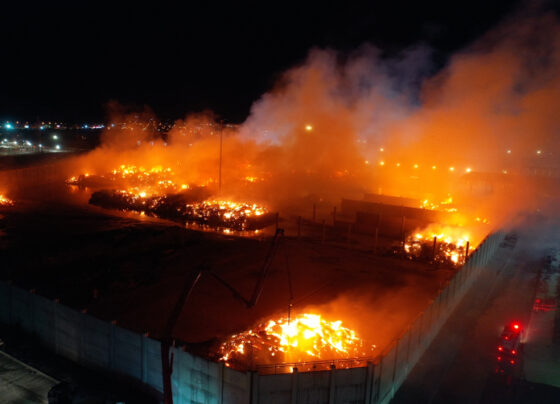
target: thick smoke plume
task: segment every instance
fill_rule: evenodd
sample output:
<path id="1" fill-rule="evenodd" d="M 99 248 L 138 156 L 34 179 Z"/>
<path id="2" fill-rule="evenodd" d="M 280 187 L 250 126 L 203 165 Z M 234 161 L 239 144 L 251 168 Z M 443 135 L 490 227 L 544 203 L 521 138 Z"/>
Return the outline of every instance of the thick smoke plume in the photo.
<path id="1" fill-rule="evenodd" d="M 473 216 L 485 215 L 496 227 L 518 211 L 536 209 L 546 202 L 540 183 L 523 179 L 537 168 L 549 170 L 560 150 L 558 139 L 560 122 L 556 105 L 560 91 L 560 26 L 556 15 L 541 15 L 507 21 L 449 59 L 445 67 L 433 75 L 429 49 L 419 46 L 393 58 L 382 57 L 380 51 L 368 45 L 349 55 L 342 55 L 333 50 L 313 49 L 303 64 L 285 72 L 275 87 L 255 102 L 246 121 L 238 127 L 225 126 L 222 130 L 211 114 L 188 115 L 163 139 L 152 130 L 155 119 L 148 110 L 138 114 L 124 114 L 113 106 L 112 127 L 104 134 L 103 146 L 76 162 L 75 170 L 103 172 L 122 164 L 171 167 L 190 184 L 217 187 L 219 172 L 220 131 L 223 141 L 222 196 L 257 200 L 279 209 L 310 199 L 338 202 L 341 197 L 360 197 L 369 192 L 425 199 L 443 200 L 451 195 L 463 209 L 471 210 Z"/>

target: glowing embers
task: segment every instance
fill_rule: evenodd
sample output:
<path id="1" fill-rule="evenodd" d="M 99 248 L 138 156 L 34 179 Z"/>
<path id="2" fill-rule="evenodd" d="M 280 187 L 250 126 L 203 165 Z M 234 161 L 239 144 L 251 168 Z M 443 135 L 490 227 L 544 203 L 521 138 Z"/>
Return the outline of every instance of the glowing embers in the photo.
<path id="1" fill-rule="evenodd" d="M 256 204 L 250 204 L 224 200 L 209 200 L 198 203 L 188 204 L 186 206 L 189 215 L 203 219 L 214 216 L 218 217 L 223 221 L 235 221 L 243 218 L 262 215 L 268 213 L 267 209 Z"/>
<path id="2" fill-rule="evenodd" d="M 357 336 L 356 332 L 343 326 L 341 321 L 329 321 L 317 314 L 302 314 L 290 319 L 282 318 L 259 324 L 254 328 L 239 334 L 234 334 L 220 346 L 219 354 L 226 365 L 241 368 L 251 368 L 257 365 L 276 363 L 313 361 L 346 358 L 364 358 L 372 356 L 375 345 L 368 346 Z"/>
<path id="3" fill-rule="evenodd" d="M 274 221 L 274 216 L 264 207 L 259 205 L 225 200 L 205 200 L 210 195 L 205 187 L 198 187 L 189 189 L 177 194 L 160 195 L 156 194 L 152 195 L 138 189 L 120 190 L 104 190 L 93 192 L 89 203 L 106 208 L 137 212 L 141 214 L 187 223 L 194 223 L 217 229 L 221 228 L 239 230 L 255 230 L 265 227 Z"/>
<path id="4" fill-rule="evenodd" d="M 158 216 L 158 212 L 166 202 L 167 197 L 158 195 L 148 195 L 145 191 L 141 191 L 137 189 L 131 189 L 127 190 L 102 190 L 93 193 L 90 199 L 90 203 L 99 206 L 110 209 L 115 209 L 127 211 L 135 211 L 144 214 L 148 213 L 154 216 Z"/>
<path id="5" fill-rule="evenodd" d="M 129 189 L 133 188 L 138 192 L 143 192 L 150 195 L 156 194 L 160 195 L 179 192 L 183 190 L 189 189 L 189 185 L 178 181 L 175 174 L 171 168 L 167 168 L 160 166 L 155 166 L 147 169 L 142 166 L 138 167 L 134 165 L 120 165 L 119 167 L 107 173 L 101 175 L 86 173 L 71 177 L 66 182 L 70 185 L 75 185 L 80 187 L 101 188 L 113 187 L 123 189 Z"/>
<path id="6" fill-rule="evenodd" d="M 14 204 L 14 202 L 13 201 L 2 194 L 0 194 L 0 206 L 5 207 L 9 206 L 13 206 Z"/>
<path id="7" fill-rule="evenodd" d="M 89 203 L 106 208 L 137 212 L 141 214 L 219 229 L 250 230 L 260 229 L 272 223 L 274 218 L 267 209 L 256 204 L 222 200 L 209 200 L 210 192 L 206 186 L 193 186 L 179 181 L 172 169 L 159 166 L 155 166 L 149 169 L 132 165 L 121 165 L 120 167 L 102 175 L 97 175 L 86 173 L 69 178 L 66 182 L 70 185 L 97 189 L 91 196 Z M 260 180 L 255 177 L 249 177 L 255 181 Z"/>
<path id="8" fill-rule="evenodd" d="M 407 258 L 424 260 L 446 265 L 454 266 L 461 265 L 465 262 L 470 250 L 475 247 L 465 230 L 458 228 L 446 227 L 438 228 L 432 227 L 417 232 L 407 237 L 404 243 L 404 252 Z"/>
<path id="9" fill-rule="evenodd" d="M 450 212 L 457 212 L 457 208 L 456 208 L 452 206 L 453 202 L 453 198 L 450 196 L 444 200 L 440 202 L 434 202 L 427 199 L 423 200 L 421 205 L 420 208 L 432 210 L 436 210 Z"/>
<path id="10" fill-rule="evenodd" d="M 253 176 L 246 176 L 244 179 L 245 182 L 250 183 L 254 183 L 263 182 L 264 180 L 264 178 Z"/>
<path id="11" fill-rule="evenodd" d="M 252 230 L 262 228 L 273 222 L 273 216 L 265 207 L 255 204 L 245 203 L 226 200 L 205 200 L 205 201 L 186 204 L 183 209 L 183 213 L 187 222 L 193 222 L 219 228 L 220 227 L 229 228 L 237 230 Z"/>

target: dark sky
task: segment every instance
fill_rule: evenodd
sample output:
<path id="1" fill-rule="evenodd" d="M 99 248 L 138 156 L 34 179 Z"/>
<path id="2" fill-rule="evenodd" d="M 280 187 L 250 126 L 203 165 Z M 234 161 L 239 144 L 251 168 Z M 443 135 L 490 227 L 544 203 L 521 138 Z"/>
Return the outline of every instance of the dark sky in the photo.
<path id="1" fill-rule="evenodd" d="M 231 0 L 225 5 L 212 1 L 183 2 L 184 7 L 167 6 L 159 0 L 147 5 L 80 1 L 64 2 L 7 2 L 1 6 L 0 41 L 2 75 L 0 79 L 0 117 L 4 119 L 58 119 L 77 121 L 104 118 L 104 105 L 111 99 L 138 106 L 149 105 L 161 119 L 183 118 L 187 113 L 210 109 L 229 121 L 241 121 L 247 116 L 251 103 L 272 86 L 275 80 L 284 69 L 303 61 L 310 47 L 330 47 L 348 52 L 366 42 L 376 45 L 389 55 L 420 42 L 433 46 L 439 65 L 452 52 L 464 46 L 498 22 L 518 6 L 517 2 L 503 0 L 435 3 L 416 1 L 373 1 L 366 3 L 348 1 L 302 2 L 261 1 L 251 4 Z"/>

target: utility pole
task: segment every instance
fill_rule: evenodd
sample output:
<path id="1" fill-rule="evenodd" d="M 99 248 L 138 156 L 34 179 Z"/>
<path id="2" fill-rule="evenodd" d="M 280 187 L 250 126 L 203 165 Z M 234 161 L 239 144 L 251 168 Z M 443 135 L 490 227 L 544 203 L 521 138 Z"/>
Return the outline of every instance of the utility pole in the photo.
<path id="1" fill-rule="evenodd" d="M 207 268 L 201 267 L 193 271 L 188 275 L 180 295 L 168 318 L 163 334 L 161 345 L 161 350 L 162 368 L 164 404 L 173 404 L 172 388 L 173 356 L 173 352 L 171 348 L 173 344 L 173 330 L 181 313 L 183 307 L 199 280 L 203 272 Z"/>

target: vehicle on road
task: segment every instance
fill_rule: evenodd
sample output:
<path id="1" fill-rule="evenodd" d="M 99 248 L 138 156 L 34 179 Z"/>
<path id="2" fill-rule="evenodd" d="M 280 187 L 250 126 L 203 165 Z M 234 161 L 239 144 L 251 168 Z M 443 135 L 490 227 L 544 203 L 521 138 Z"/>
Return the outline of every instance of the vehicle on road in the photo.
<path id="1" fill-rule="evenodd" d="M 521 342 L 521 336 L 523 331 L 520 322 L 511 322 L 505 326 L 500 336 L 499 342 L 497 346 L 497 353 L 496 357 L 497 361 L 496 372 L 497 374 L 507 376 L 508 378 L 508 385 L 511 381 L 511 377 L 515 372 L 520 360 L 520 356 L 519 354 L 522 347 Z"/>
<path id="2" fill-rule="evenodd" d="M 521 325 L 517 322 L 512 322 L 504 327 L 502 334 L 501 334 L 499 343 L 497 348 L 499 356 L 507 356 L 512 358 L 516 358 L 519 352 L 521 344 L 521 337 L 522 329 Z"/>

